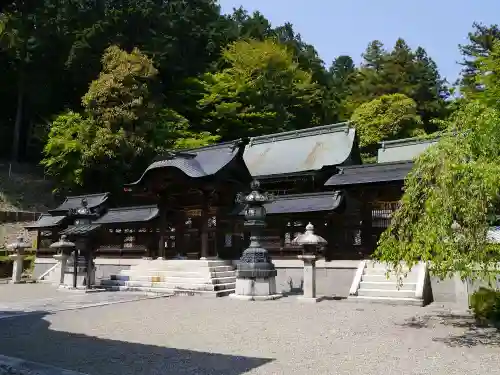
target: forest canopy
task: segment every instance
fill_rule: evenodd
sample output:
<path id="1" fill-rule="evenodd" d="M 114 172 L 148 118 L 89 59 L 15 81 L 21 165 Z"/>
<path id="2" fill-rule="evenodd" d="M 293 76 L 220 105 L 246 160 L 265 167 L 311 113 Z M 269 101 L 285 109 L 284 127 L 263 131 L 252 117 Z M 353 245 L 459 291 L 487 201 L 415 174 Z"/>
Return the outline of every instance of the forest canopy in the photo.
<path id="1" fill-rule="evenodd" d="M 113 1 L 45 0 L 36 2 L 12 1 L 3 6 L 0 16 L 0 68 L 3 73 L 0 94 L 4 108 L 0 121 L 2 158 L 42 164 L 61 189 L 69 191 L 119 190 L 123 181 L 139 174 L 153 155 L 167 148 L 188 148 L 248 136 L 298 129 L 350 120 L 357 127 L 365 163 L 374 159 L 376 142 L 438 131 L 457 108 L 460 102 L 452 97 L 452 87 L 441 76 L 435 63 L 423 47 L 412 48 L 400 37 L 393 46 L 385 46 L 378 40 L 368 41 L 361 63 L 356 65 L 352 56 L 339 56 L 332 61 L 322 61 L 313 45 L 306 42 L 290 23 L 275 26 L 260 12 L 249 13 L 242 8 L 223 15 L 216 0 L 168 1 L 144 0 Z M 464 69 L 460 85 L 467 96 L 477 95 L 482 89 L 475 80 L 479 67 L 475 56 L 485 55 L 492 50 L 491 40 L 499 37 L 498 27 L 475 24 L 469 36 L 470 43 L 459 47 L 464 56 Z"/>

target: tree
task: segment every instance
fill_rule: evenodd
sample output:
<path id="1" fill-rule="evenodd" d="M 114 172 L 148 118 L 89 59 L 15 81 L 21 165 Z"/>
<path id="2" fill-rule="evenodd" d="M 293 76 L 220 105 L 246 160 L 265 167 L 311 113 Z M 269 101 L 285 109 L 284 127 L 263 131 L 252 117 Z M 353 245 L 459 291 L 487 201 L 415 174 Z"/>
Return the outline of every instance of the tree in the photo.
<path id="1" fill-rule="evenodd" d="M 490 224 L 496 220 L 500 201 L 500 151 L 498 147 L 500 140 L 500 107 L 497 100 L 500 89 L 498 77 L 500 70 L 500 44 L 496 44 L 491 53 L 477 60 L 483 93 L 474 100 L 466 102 L 448 121 L 448 127 L 453 135 L 443 137 L 436 146 L 430 148 L 418 158 L 413 169 L 405 181 L 405 191 L 400 209 L 395 213 L 390 226 L 382 236 L 375 257 L 382 261 L 388 262 L 398 271 L 403 260 L 410 267 L 420 261 L 429 262 L 432 272 L 443 279 L 458 271 L 464 279 L 489 276 L 492 268 L 496 268 L 500 259 L 500 246 L 488 242 L 487 231 Z"/>
<path id="2" fill-rule="evenodd" d="M 365 158 L 374 156 L 378 147 L 378 143 L 385 140 L 399 139 L 424 134 L 421 118 L 417 113 L 417 106 L 414 100 L 402 94 L 393 94 L 391 95 L 385 95 L 371 101 L 363 104 L 356 109 L 351 118 L 351 121 L 356 128 L 361 148 Z"/>
<path id="3" fill-rule="evenodd" d="M 135 48 L 130 54 L 114 45 L 105 50 L 102 60 L 103 68 L 99 78 L 92 82 L 82 101 L 85 110 L 84 114 L 69 112 L 59 115 L 52 124 L 42 163 L 46 168 L 48 173 L 58 180 L 62 186 L 68 189 L 83 188 L 92 190 L 109 191 L 119 189 L 122 184 L 137 175 L 156 154 L 171 148 L 211 143 L 219 139 L 205 132 L 195 133 L 189 129 L 189 121 L 171 109 L 161 107 L 161 96 L 155 89 L 158 72 L 149 58 Z"/>
<path id="4" fill-rule="evenodd" d="M 346 107 L 346 101 L 351 94 L 352 96 L 352 90 L 355 80 L 356 68 L 353 59 L 349 56 L 344 55 L 336 58 L 332 63 L 328 71 L 330 80 L 328 87 L 327 92 L 331 107 L 333 120 L 336 122 L 343 121 L 349 119 L 348 110 Z"/>
<path id="5" fill-rule="evenodd" d="M 363 56 L 365 60 L 355 76 L 351 89 L 351 94 L 347 101 L 347 111 L 351 113 L 360 105 L 383 95 L 394 94 L 402 94 L 414 100 L 417 105 L 417 113 L 421 118 L 427 132 L 434 132 L 436 128 L 433 119 L 447 117 L 445 97 L 449 94 L 446 83 L 440 76 L 435 63 L 427 54 L 423 48 L 419 47 L 413 52 L 404 40 L 399 38 L 391 51 L 384 50 L 382 43 L 378 41 L 372 41 Z"/>
<path id="6" fill-rule="evenodd" d="M 227 68 L 217 73 L 209 73 L 204 76 L 203 81 L 206 93 L 198 104 L 209 114 L 204 122 L 205 129 L 213 134 L 219 134 L 223 140 L 230 140 L 238 137 L 259 135 L 311 126 L 321 122 L 312 109 L 321 101 L 318 85 L 313 82 L 311 73 L 300 69 L 292 54 L 287 48 L 272 40 L 258 41 L 253 40 L 234 42 L 222 53 Z"/>
<path id="7" fill-rule="evenodd" d="M 481 71 L 478 65 L 478 58 L 488 57 L 496 41 L 500 40 L 500 29 L 497 24 L 488 26 L 481 23 L 473 22 L 473 31 L 468 33 L 469 44 L 459 45 L 460 52 L 463 56 L 462 67 L 463 65 L 462 76 L 460 83 L 462 92 L 472 94 L 482 87 L 477 85 L 477 76 Z"/>

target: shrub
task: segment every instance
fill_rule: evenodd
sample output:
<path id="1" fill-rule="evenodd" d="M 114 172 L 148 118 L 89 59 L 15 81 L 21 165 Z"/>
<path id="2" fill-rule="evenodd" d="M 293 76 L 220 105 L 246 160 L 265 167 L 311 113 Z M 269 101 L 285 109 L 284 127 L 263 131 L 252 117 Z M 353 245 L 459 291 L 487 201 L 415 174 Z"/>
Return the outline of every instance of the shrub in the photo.
<path id="1" fill-rule="evenodd" d="M 477 320 L 484 323 L 487 322 L 500 322 L 500 291 L 486 288 L 481 288 L 470 296 L 470 305 L 474 315 Z"/>

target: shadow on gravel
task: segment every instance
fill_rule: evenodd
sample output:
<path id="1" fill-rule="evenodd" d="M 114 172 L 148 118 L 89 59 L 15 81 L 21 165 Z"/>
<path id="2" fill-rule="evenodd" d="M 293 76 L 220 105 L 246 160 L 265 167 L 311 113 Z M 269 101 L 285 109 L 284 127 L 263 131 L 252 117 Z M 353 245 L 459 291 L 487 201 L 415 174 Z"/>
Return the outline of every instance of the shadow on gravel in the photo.
<path id="1" fill-rule="evenodd" d="M 436 342 L 441 342 L 449 346 L 456 347 L 471 347 L 480 345 L 489 346 L 500 347 L 500 329 L 490 326 L 482 325 L 476 322 L 472 316 L 459 314 L 447 313 L 439 313 L 413 317 L 400 325 L 407 327 L 419 329 L 426 328 L 432 328 L 439 324 L 440 325 L 450 326 L 461 329 L 465 332 L 443 338 L 432 338 Z"/>
<path id="2" fill-rule="evenodd" d="M 258 358 L 203 352 L 112 340 L 81 334 L 50 330 L 50 322 L 43 318 L 50 314 L 43 312 L 15 317 L 26 313 L 6 312 L 0 311 L 0 315 L 14 315 L 0 320 L 0 354 L 7 356 L 21 358 L 25 360 L 46 364 L 91 375 L 127 375 L 131 374 L 158 375 L 180 375 L 195 374 L 240 375 L 274 360 L 267 358 Z M 175 324 L 175 322 L 157 322 L 161 324 Z M 95 332 L 96 336 L 101 332 Z"/>

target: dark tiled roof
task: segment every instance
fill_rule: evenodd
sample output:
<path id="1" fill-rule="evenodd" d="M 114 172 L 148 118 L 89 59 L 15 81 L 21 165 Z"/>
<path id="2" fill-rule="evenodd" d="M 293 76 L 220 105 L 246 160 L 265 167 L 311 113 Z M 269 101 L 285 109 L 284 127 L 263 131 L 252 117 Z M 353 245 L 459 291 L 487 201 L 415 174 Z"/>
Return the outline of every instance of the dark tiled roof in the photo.
<path id="1" fill-rule="evenodd" d="M 57 226 L 67 217 L 63 216 L 55 216 L 44 214 L 40 216 L 40 217 L 37 221 L 31 224 L 26 225 L 25 228 L 28 229 L 51 228 Z"/>
<path id="2" fill-rule="evenodd" d="M 213 175 L 222 169 L 232 161 L 238 154 L 240 150 L 241 141 L 236 141 L 189 150 L 174 152 L 153 162 L 145 171 L 139 180 L 129 185 L 137 185 L 149 171 L 161 168 L 175 168 L 181 171 L 189 177 L 196 178 L 204 177 Z"/>
<path id="3" fill-rule="evenodd" d="M 102 225 L 98 224 L 92 224 L 94 223 L 90 224 L 85 224 L 69 226 L 69 227 L 65 229 L 60 232 L 61 235 L 85 235 L 89 234 L 98 229 Z"/>
<path id="4" fill-rule="evenodd" d="M 343 197 L 340 192 L 323 192 L 319 193 L 295 194 L 277 197 L 275 201 L 264 205 L 265 208 L 268 215 L 279 214 L 285 214 L 309 212 L 314 212 L 331 211 L 337 209 L 341 204 Z M 244 215 L 244 208 L 240 206 L 232 213 L 235 214 Z"/>
<path id="5" fill-rule="evenodd" d="M 406 162 L 392 163 L 384 163 L 345 167 L 340 169 L 338 173 L 329 178 L 325 184 L 325 186 L 341 186 L 365 184 L 380 182 L 403 181 L 413 166 L 413 162 Z"/>
<path id="6" fill-rule="evenodd" d="M 139 207 L 124 207 L 120 208 L 110 209 L 105 215 L 93 222 L 95 224 L 103 224 L 124 223 L 143 222 L 147 222 L 152 220 L 158 217 L 159 211 L 158 206 L 141 206 Z"/>
<path id="7" fill-rule="evenodd" d="M 109 196 L 109 193 L 97 193 L 99 194 L 94 194 L 77 196 L 73 196 L 67 197 L 63 203 L 55 209 L 49 211 L 52 212 L 62 212 L 62 211 L 66 212 L 72 209 L 79 209 L 82 205 L 82 199 L 86 199 L 88 204 L 88 208 L 91 209 L 95 208 L 106 202 Z"/>
<path id="8" fill-rule="evenodd" d="M 244 151 L 243 158 L 252 176 L 257 177 L 277 175 L 319 170 L 326 166 L 340 165 L 348 160 L 355 144 L 355 130 L 346 123 L 336 124 L 286 132 L 251 138 Z"/>

